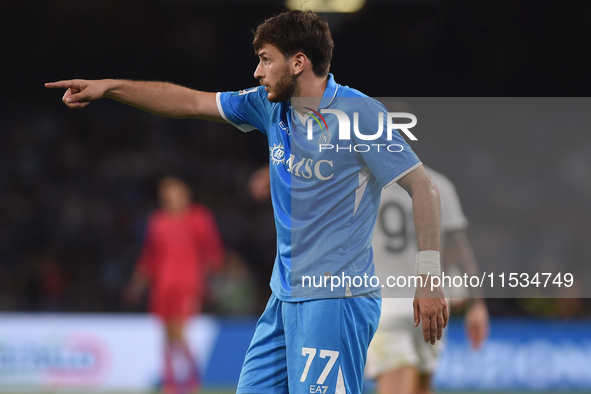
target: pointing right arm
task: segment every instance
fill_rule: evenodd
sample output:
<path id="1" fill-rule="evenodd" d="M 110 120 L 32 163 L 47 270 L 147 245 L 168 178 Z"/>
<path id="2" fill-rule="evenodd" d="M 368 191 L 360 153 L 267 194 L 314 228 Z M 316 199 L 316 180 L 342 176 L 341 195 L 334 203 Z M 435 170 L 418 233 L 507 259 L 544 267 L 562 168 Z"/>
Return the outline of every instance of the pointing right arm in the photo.
<path id="1" fill-rule="evenodd" d="M 92 101 L 106 97 L 154 114 L 174 118 L 197 118 L 206 120 L 223 121 L 216 104 L 216 93 L 203 92 L 166 82 L 151 82 L 107 79 L 103 80 L 84 80 L 76 79 L 49 83 L 44 84 L 48 88 L 60 88 L 67 89 L 62 100 L 69 108 L 84 108 Z"/>

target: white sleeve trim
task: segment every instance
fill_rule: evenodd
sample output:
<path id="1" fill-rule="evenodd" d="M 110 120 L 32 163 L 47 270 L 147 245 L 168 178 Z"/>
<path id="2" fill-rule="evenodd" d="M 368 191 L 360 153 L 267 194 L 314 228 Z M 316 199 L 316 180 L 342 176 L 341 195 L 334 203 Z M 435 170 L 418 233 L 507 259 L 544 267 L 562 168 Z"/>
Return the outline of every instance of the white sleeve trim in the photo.
<path id="1" fill-rule="evenodd" d="M 423 163 L 419 161 L 419 162 L 414 165 L 394 178 L 384 186 L 384 189 L 391 185 L 406 175 L 422 165 Z"/>
<path id="2" fill-rule="evenodd" d="M 240 130 L 244 132 L 248 132 L 256 129 L 252 126 L 248 124 L 238 125 L 229 120 L 226 116 L 223 110 L 221 103 L 221 92 L 217 92 L 216 95 L 216 103 L 218 111 L 222 118 L 227 122 Z"/>

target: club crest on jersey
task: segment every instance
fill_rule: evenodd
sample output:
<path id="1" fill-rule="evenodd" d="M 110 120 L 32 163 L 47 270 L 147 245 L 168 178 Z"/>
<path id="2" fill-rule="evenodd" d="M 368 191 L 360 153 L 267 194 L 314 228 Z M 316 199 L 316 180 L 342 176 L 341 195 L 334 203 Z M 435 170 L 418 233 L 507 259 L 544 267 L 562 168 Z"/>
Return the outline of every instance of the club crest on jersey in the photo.
<path id="1" fill-rule="evenodd" d="M 306 114 L 310 116 L 319 124 L 321 130 L 324 130 L 319 139 L 318 144 L 320 146 L 324 144 L 329 144 L 331 140 L 331 134 L 327 126 L 327 124 L 323 116 L 319 112 L 312 109 L 313 108 L 305 107 L 304 108 L 312 111 Z M 308 135 L 311 136 L 312 132 L 313 123 L 311 119 L 307 123 L 308 131 Z M 320 121 L 322 120 L 324 127 Z"/>
<path id="2" fill-rule="evenodd" d="M 281 142 L 278 145 L 274 143 L 272 147 L 269 148 L 270 152 L 270 157 L 273 163 L 273 164 L 278 165 L 281 163 L 285 163 L 285 154 L 284 147 Z"/>

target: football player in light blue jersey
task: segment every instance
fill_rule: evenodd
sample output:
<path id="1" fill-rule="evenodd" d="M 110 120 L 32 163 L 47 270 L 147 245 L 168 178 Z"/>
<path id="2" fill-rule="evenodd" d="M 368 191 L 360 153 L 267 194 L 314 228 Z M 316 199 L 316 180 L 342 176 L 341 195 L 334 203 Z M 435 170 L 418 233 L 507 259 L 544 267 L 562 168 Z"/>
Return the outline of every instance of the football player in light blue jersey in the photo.
<path id="1" fill-rule="evenodd" d="M 424 284 L 416 289 L 414 304 L 414 325 L 422 324 L 425 341 L 434 344 L 441 336 L 448 319 L 446 301 L 440 286 L 432 286 L 430 276 L 440 274 L 439 261 L 440 224 L 438 191 L 416 156 L 397 132 L 392 130 L 391 118 L 381 104 L 353 89 L 337 84 L 329 72 L 333 43 L 327 21 L 311 12 L 290 11 L 268 19 L 256 29 L 253 44 L 260 61 L 254 75 L 262 86 L 237 92 L 207 93 L 168 83 L 115 80 L 72 80 L 45 84 L 50 88 L 67 88 L 62 100 L 71 108 L 84 108 L 93 100 L 107 97 L 159 115 L 181 118 L 189 117 L 230 123 L 243 131 L 258 129 L 267 136 L 269 145 L 272 197 L 278 237 L 278 250 L 271 282 L 272 295 L 259 321 L 245 359 L 237 389 L 238 393 L 276 394 L 285 393 L 360 393 L 367 350 L 380 316 L 380 284 L 371 280 L 374 273 L 371 240 L 382 188 L 396 181 L 412 195 L 419 250 L 416 271 Z"/>
<path id="2" fill-rule="evenodd" d="M 310 116 L 300 116 L 293 102 L 269 103 L 264 87 L 236 92 L 217 93 L 219 113 L 229 122 L 244 131 L 256 128 L 267 135 L 270 152 L 271 195 L 275 210 L 278 238 L 278 252 L 271 281 L 272 292 L 281 301 L 300 301 L 313 298 L 334 298 L 372 293 L 380 289 L 379 284 L 369 280 L 374 274 L 370 243 L 382 188 L 422 165 L 402 137 L 396 131 L 389 140 L 384 132 L 377 140 L 366 141 L 353 134 L 350 140 L 340 141 L 335 130 L 339 132 L 339 119 L 333 114 L 320 112 L 339 110 L 353 120 L 357 110 L 358 130 L 375 129 L 382 113 L 382 131 L 387 128 L 384 114 L 388 112 L 382 104 L 346 86 L 338 85 L 329 73 L 324 95 L 317 110 L 318 123 Z M 312 138 L 308 139 L 307 121 L 312 121 Z M 363 278 L 349 281 L 342 278 Z M 261 110 L 266 110 L 266 114 L 260 115 Z"/>

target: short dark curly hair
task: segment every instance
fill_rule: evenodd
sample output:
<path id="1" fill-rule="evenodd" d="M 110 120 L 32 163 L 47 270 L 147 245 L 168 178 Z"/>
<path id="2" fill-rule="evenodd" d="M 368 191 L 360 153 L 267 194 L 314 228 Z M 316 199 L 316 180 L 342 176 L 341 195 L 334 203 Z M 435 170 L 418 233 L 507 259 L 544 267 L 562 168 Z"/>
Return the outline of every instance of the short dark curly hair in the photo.
<path id="1" fill-rule="evenodd" d="M 304 53 L 311 61 L 314 74 L 319 77 L 326 76 L 329 71 L 334 45 L 327 20 L 318 16 L 312 11 L 306 11 L 292 10 L 267 19 L 255 29 L 253 42 L 254 50 L 258 53 L 263 46 L 267 44 L 275 46 L 286 58 L 294 55 L 299 52 Z"/>

